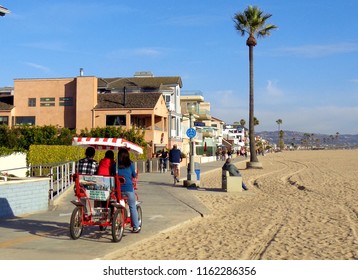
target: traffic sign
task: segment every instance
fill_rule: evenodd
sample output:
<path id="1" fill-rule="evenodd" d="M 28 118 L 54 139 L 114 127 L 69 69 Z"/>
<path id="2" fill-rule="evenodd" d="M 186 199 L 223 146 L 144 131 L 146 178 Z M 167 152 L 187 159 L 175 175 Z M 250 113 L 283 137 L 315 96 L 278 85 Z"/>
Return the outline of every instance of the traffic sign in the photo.
<path id="1" fill-rule="evenodd" d="M 190 138 L 194 138 L 196 135 L 196 130 L 193 128 L 189 128 L 188 130 L 187 128 L 186 135 Z"/>

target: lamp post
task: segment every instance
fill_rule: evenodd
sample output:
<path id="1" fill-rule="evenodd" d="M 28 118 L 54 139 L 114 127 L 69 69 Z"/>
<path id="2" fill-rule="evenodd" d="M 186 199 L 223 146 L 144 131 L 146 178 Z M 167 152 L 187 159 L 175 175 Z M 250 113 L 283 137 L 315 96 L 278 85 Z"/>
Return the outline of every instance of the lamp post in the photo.
<path id="1" fill-rule="evenodd" d="M 196 186 L 197 180 L 196 181 L 196 176 L 194 168 L 194 143 L 193 139 L 196 135 L 196 131 L 193 127 L 193 115 L 196 111 L 196 103 L 194 102 L 192 103 L 188 103 L 187 106 L 187 110 L 189 114 L 189 124 L 190 128 L 187 131 L 187 136 L 188 136 L 190 140 L 189 144 L 190 146 L 189 161 L 189 166 L 187 174 L 187 180 L 183 182 L 185 186 Z"/>
<path id="2" fill-rule="evenodd" d="M 9 12 L 11 11 L 6 8 L 2 6 L 0 6 L 0 16 L 6 16 L 4 15 L 11 13 Z"/>

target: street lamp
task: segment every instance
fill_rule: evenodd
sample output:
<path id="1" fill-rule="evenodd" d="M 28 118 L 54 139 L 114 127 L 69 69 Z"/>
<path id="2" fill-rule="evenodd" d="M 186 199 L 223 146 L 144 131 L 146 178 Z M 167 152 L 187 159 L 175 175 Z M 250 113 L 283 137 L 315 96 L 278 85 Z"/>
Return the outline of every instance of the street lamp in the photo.
<path id="1" fill-rule="evenodd" d="M 4 16 L 9 13 L 11 12 L 6 8 L 2 6 L 0 6 L 0 16 Z"/>
<path id="2" fill-rule="evenodd" d="M 186 186 L 190 186 L 195 185 L 196 187 L 196 176 L 194 168 L 194 143 L 193 139 L 196 135 L 196 131 L 193 127 L 193 114 L 196 113 L 196 102 L 191 102 L 193 103 L 187 103 L 187 111 L 189 114 L 189 124 L 190 128 L 187 131 L 187 136 L 189 137 L 190 141 L 190 143 L 189 166 L 187 174 L 187 182 L 183 181 Z"/>

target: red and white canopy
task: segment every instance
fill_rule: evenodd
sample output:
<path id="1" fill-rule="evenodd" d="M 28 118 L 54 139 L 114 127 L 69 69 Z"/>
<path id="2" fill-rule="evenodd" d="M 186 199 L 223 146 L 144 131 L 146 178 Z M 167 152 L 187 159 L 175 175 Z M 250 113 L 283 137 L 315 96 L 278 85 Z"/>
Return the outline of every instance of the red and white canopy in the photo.
<path id="1" fill-rule="evenodd" d="M 88 137 L 74 137 L 72 140 L 72 145 L 75 146 L 91 146 L 99 150 L 114 150 L 120 148 L 125 148 L 129 150 L 134 151 L 140 154 L 143 154 L 143 150 L 142 147 L 127 140 L 122 138 L 98 138 L 92 137 L 94 138 Z"/>

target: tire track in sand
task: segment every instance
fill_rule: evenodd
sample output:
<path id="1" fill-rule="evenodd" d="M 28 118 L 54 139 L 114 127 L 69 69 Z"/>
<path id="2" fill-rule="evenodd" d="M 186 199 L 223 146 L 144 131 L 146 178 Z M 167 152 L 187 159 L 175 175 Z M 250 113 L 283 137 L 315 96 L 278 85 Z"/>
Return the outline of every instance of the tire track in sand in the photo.
<path id="1" fill-rule="evenodd" d="M 255 236 L 255 237 L 247 248 L 242 254 L 244 259 L 256 260 L 260 260 L 269 248 L 275 238 L 287 223 L 289 216 L 290 203 L 285 200 L 286 193 L 279 192 L 289 185 L 291 185 L 290 178 L 294 175 L 304 171 L 309 167 L 305 164 L 297 161 L 291 161 L 286 159 L 284 160 L 275 160 L 283 165 L 282 169 L 277 170 L 257 176 L 248 181 L 253 185 L 257 186 L 263 199 L 269 200 L 272 204 L 270 205 L 275 209 L 279 209 L 273 213 L 278 213 L 272 217 L 271 221 L 260 234 Z M 277 184 L 275 189 L 268 190 L 264 189 L 264 185 L 259 179 L 265 178 L 263 179 L 273 177 L 273 180 L 278 182 L 282 187 L 277 190 Z M 277 179 L 276 174 L 280 174 L 285 173 L 285 174 Z M 297 164 L 301 167 L 297 171 Z M 292 162 L 295 166 L 290 166 Z M 272 192 L 276 192 L 273 196 Z M 283 216 L 282 213 L 286 213 Z"/>

